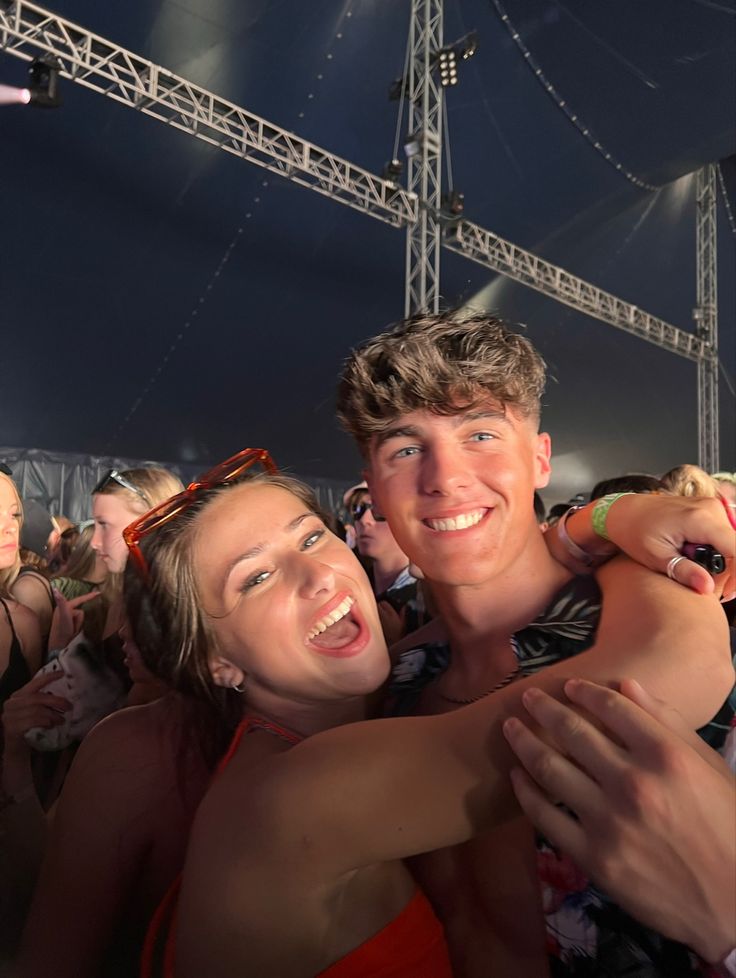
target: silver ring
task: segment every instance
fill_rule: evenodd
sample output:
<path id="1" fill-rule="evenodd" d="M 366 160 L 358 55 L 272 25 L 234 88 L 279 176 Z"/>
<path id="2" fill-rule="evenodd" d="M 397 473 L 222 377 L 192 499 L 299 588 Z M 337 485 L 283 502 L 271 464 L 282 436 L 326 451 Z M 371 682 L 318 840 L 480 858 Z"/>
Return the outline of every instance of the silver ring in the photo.
<path id="1" fill-rule="evenodd" d="M 675 575 L 675 569 L 678 563 L 683 560 L 688 559 L 683 555 L 679 555 L 672 558 L 667 564 L 666 573 L 669 578 L 674 581 L 678 581 Z"/>

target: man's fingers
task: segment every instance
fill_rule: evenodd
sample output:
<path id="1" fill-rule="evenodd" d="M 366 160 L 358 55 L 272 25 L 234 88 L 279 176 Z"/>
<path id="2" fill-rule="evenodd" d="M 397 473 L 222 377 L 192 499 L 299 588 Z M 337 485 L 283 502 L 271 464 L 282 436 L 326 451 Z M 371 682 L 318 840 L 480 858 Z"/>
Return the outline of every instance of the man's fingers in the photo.
<path id="1" fill-rule="evenodd" d="M 601 722 L 607 730 L 614 734 L 629 751 L 638 750 L 659 756 L 663 743 L 673 736 L 670 730 L 664 728 L 660 722 L 661 716 L 656 718 L 632 700 L 609 688 L 590 681 L 579 679 L 570 679 L 565 685 L 565 693 L 572 702 L 582 707 Z M 653 706 L 655 701 L 649 700 Z"/>
<path id="2" fill-rule="evenodd" d="M 688 738 L 693 733 L 686 723 L 681 713 L 665 701 L 655 696 L 634 679 L 625 678 L 620 681 L 620 693 L 658 721 L 681 736 Z"/>
<path id="3" fill-rule="evenodd" d="M 565 811 L 555 806 L 546 796 L 524 770 L 515 767 L 511 772 L 512 787 L 520 806 L 527 817 L 555 846 L 564 851 L 577 862 L 584 862 L 587 847 L 585 832 L 579 823 Z"/>
<path id="4" fill-rule="evenodd" d="M 620 746 L 572 707 L 561 703 L 540 689 L 532 688 L 525 690 L 522 698 L 523 704 L 532 717 L 542 728 L 550 733 L 559 749 L 600 784 L 606 786 L 609 791 L 614 789 L 621 771 L 623 760 L 623 752 Z M 603 697 L 612 691 L 596 686 L 595 691 Z M 567 783 L 564 792 L 560 792 L 560 797 L 570 798 Z M 553 790 L 550 784 L 540 782 L 545 790 Z M 637 710 L 635 706 L 619 696 L 632 710 Z M 535 772 L 530 771 L 535 780 L 539 780 Z M 576 765 L 569 765 L 574 770 Z"/>
<path id="5" fill-rule="evenodd" d="M 581 816 L 590 812 L 600 804 L 601 790 L 587 774 L 556 749 L 545 742 L 527 727 L 525 723 L 516 717 L 511 717 L 504 723 L 503 732 L 510 746 L 534 781 L 553 799 L 564 798 L 565 802 Z M 560 708 L 573 715 L 567 707 Z"/>

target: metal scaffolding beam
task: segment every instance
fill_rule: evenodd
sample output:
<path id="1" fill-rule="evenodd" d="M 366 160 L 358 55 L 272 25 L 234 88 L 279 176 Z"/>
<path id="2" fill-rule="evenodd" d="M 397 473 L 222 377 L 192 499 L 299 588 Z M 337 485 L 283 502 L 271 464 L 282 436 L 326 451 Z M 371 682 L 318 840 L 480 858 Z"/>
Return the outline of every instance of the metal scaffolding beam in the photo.
<path id="1" fill-rule="evenodd" d="M 418 210 L 416 196 L 394 183 L 373 174 L 277 126 L 35 4 L 22 0 L 0 0 L 0 48 L 27 61 L 47 55 L 57 59 L 64 77 L 166 123 L 212 145 L 394 226 L 414 225 Z"/>
<path id="2" fill-rule="evenodd" d="M 434 74 L 435 60 L 443 44 L 443 0 L 412 0 L 409 73 L 406 79 L 409 99 L 409 135 L 416 138 L 418 153 L 408 161 L 408 190 L 350 163 L 27 0 L 0 0 L 0 49 L 28 61 L 48 55 L 58 60 L 61 75 L 252 163 L 396 227 L 407 225 L 406 280 L 406 312 L 439 311 L 441 245 L 580 311 L 698 364 L 699 443 L 701 464 L 712 471 L 718 463 L 717 322 L 715 216 L 715 166 L 706 167 L 698 176 L 698 281 L 697 332 L 692 334 L 665 322 L 468 221 L 458 221 L 444 241 L 440 229 L 443 91 Z"/>
<path id="3" fill-rule="evenodd" d="M 697 334 L 704 344 L 705 352 L 698 364 L 699 465 L 710 473 L 719 469 L 718 377 L 717 252 L 717 214 L 716 165 L 710 164 L 697 172 L 696 183 L 696 219 L 697 303 L 694 313 Z"/>
<path id="4" fill-rule="evenodd" d="M 698 362 L 707 355 L 707 347 L 703 340 L 697 336 L 673 326 L 627 302 L 511 243 L 497 235 L 467 221 L 463 220 L 450 227 L 442 243 L 446 248 L 547 295 L 581 312 L 621 329 L 664 349 Z"/>
<path id="5" fill-rule="evenodd" d="M 443 94 L 439 83 L 433 73 L 437 56 L 443 44 L 443 0 L 412 0 L 409 43 L 408 90 L 408 130 L 407 143 L 413 143 L 414 151 L 408 161 L 408 190 L 416 194 L 420 201 L 417 221 L 407 227 L 405 298 L 405 315 L 422 312 L 439 312 L 441 232 L 438 218 L 441 202 L 442 129 Z"/>

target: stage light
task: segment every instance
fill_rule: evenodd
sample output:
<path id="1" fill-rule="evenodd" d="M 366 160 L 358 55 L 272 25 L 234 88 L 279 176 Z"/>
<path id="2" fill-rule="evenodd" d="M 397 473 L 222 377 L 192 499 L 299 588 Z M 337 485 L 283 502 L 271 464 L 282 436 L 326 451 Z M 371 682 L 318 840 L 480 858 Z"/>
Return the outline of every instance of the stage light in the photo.
<path id="1" fill-rule="evenodd" d="M 455 190 L 453 190 L 441 196 L 441 210 L 443 215 L 447 217 L 457 219 L 464 213 L 464 194 Z"/>
<path id="2" fill-rule="evenodd" d="M 467 60 L 476 53 L 478 45 L 478 35 L 476 31 L 471 31 L 462 39 L 458 43 L 459 53 L 463 60 Z"/>
<path id="3" fill-rule="evenodd" d="M 406 85 L 406 79 L 402 77 L 394 80 L 389 87 L 388 97 L 390 101 L 399 101 L 405 93 Z"/>
<path id="4" fill-rule="evenodd" d="M 407 136 L 404 145 L 404 149 L 407 157 L 410 158 L 419 154 L 422 149 L 426 149 L 429 154 L 438 154 L 440 151 L 440 146 L 439 137 L 423 130 L 417 130 Z"/>
<path id="5" fill-rule="evenodd" d="M 29 83 L 28 90 L 30 94 L 29 104 L 39 108 L 55 108 L 61 106 L 61 98 L 59 92 L 59 62 L 52 58 L 44 58 L 33 61 L 29 69 Z"/>
<path id="6" fill-rule="evenodd" d="M 0 105 L 27 104 L 30 102 L 31 96 L 29 89 L 25 88 L 19 88 L 0 84 Z"/>
<path id="7" fill-rule="evenodd" d="M 402 161 L 397 159 L 393 159 L 385 164 L 382 173 L 383 179 L 391 181 L 396 181 L 402 174 L 404 166 Z"/>

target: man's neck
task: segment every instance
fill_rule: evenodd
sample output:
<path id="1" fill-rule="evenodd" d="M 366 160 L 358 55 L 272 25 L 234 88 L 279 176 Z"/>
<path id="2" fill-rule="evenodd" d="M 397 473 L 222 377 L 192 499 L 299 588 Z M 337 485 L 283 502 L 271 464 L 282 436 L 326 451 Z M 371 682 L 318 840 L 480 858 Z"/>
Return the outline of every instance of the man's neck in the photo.
<path id="1" fill-rule="evenodd" d="M 454 669 L 471 673 L 482 670 L 481 664 L 494 654 L 494 650 L 509 650 L 510 636 L 534 620 L 547 606 L 555 594 L 572 575 L 551 557 L 540 533 L 538 540 L 531 538 L 529 544 L 511 568 L 506 568 L 502 574 L 480 584 L 459 586 L 432 583 L 431 588 L 453 652 L 452 661 Z"/>

